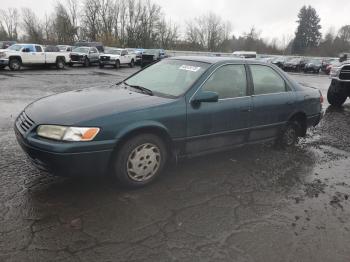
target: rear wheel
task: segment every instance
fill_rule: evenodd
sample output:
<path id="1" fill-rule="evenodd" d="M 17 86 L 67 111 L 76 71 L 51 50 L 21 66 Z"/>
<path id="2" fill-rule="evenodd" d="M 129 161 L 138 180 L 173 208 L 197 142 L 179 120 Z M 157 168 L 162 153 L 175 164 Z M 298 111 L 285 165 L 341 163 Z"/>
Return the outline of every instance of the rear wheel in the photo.
<path id="1" fill-rule="evenodd" d="M 133 59 L 132 59 L 129 65 L 131 69 L 132 68 L 135 66 L 135 63 Z"/>
<path id="2" fill-rule="evenodd" d="M 100 67 L 101 69 L 104 68 L 104 65 L 100 63 L 99 65 L 99 69 Z"/>
<path id="3" fill-rule="evenodd" d="M 289 121 L 283 129 L 280 134 L 276 142 L 277 147 L 286 148 L 292 147 L 296 145 L 298 141 L 301 128 L 299 123 L 296 121 Z"/>
<path id="4" fill-rule="evenodd" d="M 333 80 L 328 90 L 327 95 L 327 99 L 330 104 L 336 107 L 339 107 L 343 105 L 346 100 L 348 95 L 346 91 L 343 87 L 340 86 L 340 83 L 334 80 Z"/>
<path id="5" fill-rule="evenodd" d="M 68 62 L 69 67 L 73 67 L 74 64 L 70 62 L 69 64 Z"/>
<path id="6" fill-rule="evenodd" d="M 5 68 L 5 66 L 0 66 L 0 70 L 6 69 Z"/>
<path id="7" fill-rule="evenodd" d="M 21 66 L 21 62 L 20 60 L 16 58 L 12 58 L 9 62 L 9 66 L 10 70 L 15 71 L 16 71 L 20 70 Z"/>
<path id="8" fill-rule="evenodd" d="M 143 134 L 134 137 L 125 142 L 115 156 L 113 160 L 114 175 L 121 184 L 130 188 L 135 188 L 144 186 L 150 183 L 159 176 L 164 168 L 167 158 L 167 149 L 162 139 L 155 135 L 151 134 Z"/>
<path id="9" fill-rule="evenodd" d="M 64 69 L 65 67 L 65 63 L 64 59 L 60 58 L 58 58 L 56 62 L 56 68 L 59 69 Z"/>

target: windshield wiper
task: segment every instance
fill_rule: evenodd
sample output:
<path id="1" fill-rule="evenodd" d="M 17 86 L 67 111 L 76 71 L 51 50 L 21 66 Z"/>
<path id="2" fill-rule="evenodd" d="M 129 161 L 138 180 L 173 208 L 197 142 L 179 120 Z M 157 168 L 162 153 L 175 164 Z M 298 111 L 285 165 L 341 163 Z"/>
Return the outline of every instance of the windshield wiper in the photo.
<path id="1" fill-rule="evenodd" d="M 153 96 L 154 95 L 152 90 L 149 89 L 141 86 L 136 85 L 132 85 L 128 84 L 125 82 L 123 83 L 128 86 L 139 90 L 146 94 L 151 95 L 149 96 Z"/>

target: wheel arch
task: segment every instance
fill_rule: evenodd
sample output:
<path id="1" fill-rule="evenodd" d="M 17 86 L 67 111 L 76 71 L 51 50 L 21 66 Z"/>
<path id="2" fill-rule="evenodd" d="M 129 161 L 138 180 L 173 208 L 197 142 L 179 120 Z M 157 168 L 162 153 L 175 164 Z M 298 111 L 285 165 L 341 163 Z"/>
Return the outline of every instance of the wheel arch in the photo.
<path id="1" fill-rule="evenodd" d="M 141 123 L 130 126 L 125 128 L 120 132 L 117 135 L 117 142 L 115 146 L 114 151 L 118 151 L 121 146 L 127 141 L 136 136 L 142 134 L 153 134 L 157 136 L 162 139 L 167 149 L 169 154 L 171 154 L 173 149 L 173 140 L 172 140 L 167 128 L 161 124 L 156 122 L 150 122 L 146 123 Z"/>
<path id="2" fill-rule="evenodd" d="M 62 59 L 65 64 L 66 62 L 66 58 L 63 56 L 57 56 L 56 59 L 56 64 L 60 58 L 61 59 Z"/>
<path id="3" fill-rule="evenodd" d="M 300 124 L 301 128 L 299 136 L 304 137 L 305 137 L 307 130 L 307 116 L 305 112 L 299 111 L 294 113 L 289 117 L 288 122 L 296 121 Z"/>
<path id="4" fill-rule="evenodd" d="M 22 64 L 22 60 L 21 56 L 15 55 L 13 55 L 9 57 L 9 61 L 12 59 L 18 59 Z"/>

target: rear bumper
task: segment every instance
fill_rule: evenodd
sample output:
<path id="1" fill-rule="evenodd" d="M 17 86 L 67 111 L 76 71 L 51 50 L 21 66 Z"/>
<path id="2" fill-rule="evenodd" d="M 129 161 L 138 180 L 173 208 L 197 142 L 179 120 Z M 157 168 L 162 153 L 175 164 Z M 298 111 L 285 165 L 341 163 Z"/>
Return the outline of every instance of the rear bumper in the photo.
<path id="1" fill-rule="evenodd" d="M 34 166 L 41 170 L 60 176 L 70 177 L 79 176 L 97 176 L 105 174 L 108 169 L 109 163 L 113 150 L 106 150 L 70 153 L 63 153 L 51 152 L 40 149 L 30 145 L 22 135 L 16 132 L 17 141 L 28 157 Z"/>
<path id="2" fill-rule="evenodd" d="M 307 127 L 313 127 L 317 126 L 323 117 L 324 113 L 323 109 L 320 113 L 312 116 L 309 116 L 307 119 Z"/>

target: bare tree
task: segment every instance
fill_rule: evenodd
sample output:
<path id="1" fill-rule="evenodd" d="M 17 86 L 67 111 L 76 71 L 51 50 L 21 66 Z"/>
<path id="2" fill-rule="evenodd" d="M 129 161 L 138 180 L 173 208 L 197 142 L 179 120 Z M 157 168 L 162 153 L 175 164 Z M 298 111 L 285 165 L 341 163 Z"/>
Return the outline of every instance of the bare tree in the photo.
<path id="1" fill-rule="evenodd" d="M 27 8 L 23 8 L 22 11 L 22 23 L 25 34 L 25 37 L 27 41 L 38 43 L 42 43 L 43 41 L 43 27 L 39 19 L 31 9 Z"/>
<path id="2" fill-rule="evenodd" d="M 17 40 L 18 36 L 18 24 L 19 24 L 18 20 L 19 16 L 18 11 L 16 8 L 10 8 L 6 10 L 1 10 L 0 8 L 0 25 L 1 23 L 4 30 L 5 30 L 7 35 L 9 39 L 13 40 Z"/>

